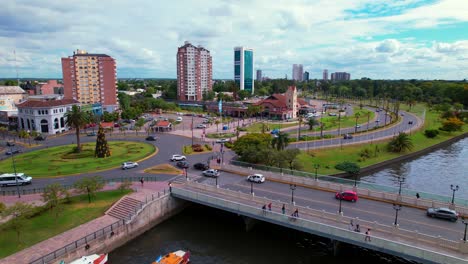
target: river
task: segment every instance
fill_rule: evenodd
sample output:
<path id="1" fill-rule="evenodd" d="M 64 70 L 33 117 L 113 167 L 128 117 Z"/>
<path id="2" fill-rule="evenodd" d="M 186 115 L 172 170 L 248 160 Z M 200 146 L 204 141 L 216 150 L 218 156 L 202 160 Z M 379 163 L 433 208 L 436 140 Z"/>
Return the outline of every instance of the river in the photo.
<path id="1" fill-rule="evenodd" d="M 216 264 L 237 264 L 260 263 L 277 264 L 294 263 L 300 264 L 313 263 L 335 264 L 348 263 L 411 263 L 405 260 L 368 250 L 344 244 L 338 255 L 334 257 L 330 247 L 329 240 L 267 223 L 260 222 L 251 231 L 247 232 L 241 217 L 230 213 L 197 205 L 193 205 L 178 215 L 159 225 L 118 249 L 110 253 L 109 263 L 117 264 L 138 263 L 151 263 L 160 255 L 180 249 L 188 249 L 192 252 L 191 263 Z M 385 185 L 398 186 L 398 176 L 404 177 L 403 188 L 412 189 L 422 193 L 435 193 L 451 197 L 450 184 L 459 185 L 457 197 L 468 199 L 468 137 L 453 144 L 417 158 L 413 160 L 394 165 L 368 175 L 364 175 L 361 180 Z"/>

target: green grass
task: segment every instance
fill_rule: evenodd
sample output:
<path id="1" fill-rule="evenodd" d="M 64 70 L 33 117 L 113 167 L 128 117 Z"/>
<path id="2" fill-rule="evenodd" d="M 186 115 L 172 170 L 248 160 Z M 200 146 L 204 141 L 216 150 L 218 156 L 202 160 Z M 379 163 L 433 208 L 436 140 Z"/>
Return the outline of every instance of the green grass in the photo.
<path id="1" fill-rule="evenodd" d="M 67 175 L 86 172 L 87 173 L 95 171 L 108 169 L 119 166 L 122 162 L 129 161 L 136 161 L 144 158 L 156 151 L 154 145 L 138 142 L 116 141 L 108 142 L 111 150 L 111 156 L 106 158 L 94 158 L 95 143 L 89 143 L 83 144 L 83 152 L 78 154 L 72 152 L 76 145 L 68 145 L 49 148 L 30 152 L 25 154 L 15 155 L 16 171 L 21 172 L 33 177 L 40 178 L 44 178 Z M 9 173 L 13 171 L 11 159 L 7 159 L 0 162 L 0 172 Z"/>
<path id="2" fill-rule="evenodd" d="M 9 223 L 0 224 L 0 258 L 5 257 L 37 243 L 59 234 L 99 217 L 103 215 L 106 210 L 115 202 L 129 192 L 121 192 L 113 189 L 113 191 L 99 192 L 92 201 L 92 203 L 88 203 L 87 196 L 85 195 L 76 196 L 71 198 L 71 203 L 64 205 L 64 209 L 56 221 L 53 213 L 46 211 L 38 215 L 26 220 L 20 236 L 21 243 L 17 243 L 17 237 L 15 231 L 8 227 Z"/>
<path id="3" fill-rule="evenodd" d="M 233 133 L 209 133 L 205 136 L 208 138 L 230 138 L 235 136 L 235 134 Z"/>
<path id="4" fill-rule="evenodd" d="M 197 152 L 193 151 L 192 145 L 184 145 L 182 150 L 183 154 L 188 155 L 193 154 L 197 154 L 204 153 L 212 151 L 212 147 L 210 145 L 202 144 L 201 145 L 204 151 Z"/>
<path id="5" fill-rule="evenodd" d="M 315 172 L 314 164 L 321 164 L 321 168 L 317 171 L 321 174 L 332 174 L 342 172 L 335 169 L 334 166 L 338 163 L 346 161 L 356 162 L 362 168 L 387 160 L 395 158 L 409 153 L 392 153 L 386 151 L 387 142 L 343 147 L 343 149 L 337 148 L 322 149 L 311 151 L 310 154 L 303 152 L 298 156 L 299 161 L 304 165 L 302 171 Z M 441 133 L 436 137 L 431 139 L 424 136 L 424 129 L 438 129 L 441 125 L 441 120 L 439 117 L 439 113 L 432 111 L 426 111 L 426 122 L 422 129 L 417 132 L 411 134 L 410 139 L 411 137 L 414 147 L 411 152 L 421 150 L 459 135 L 463 134 L 465 132 L 456 132 L 450 133 L 442 131 L 438 131 Z M 376 156 L 367 159 L 363 161 L 360 159 L 359 152 L 366 148 L 370 149 L 374 153 L 376 148 L 380 150 Z M 410 111 L 420 116 L 424 110 L 424 105 L 417 105 Z M 464 131 L 468 130 L 468 124 L 464 124 Z M 407 110 L 409 109 L 403 106 L 402 110 Z"/>
<path id="6" fill-rule="evenodd" d="M 178 169 L 173 166 L 169 164 L 161 164 L 154 166 L 145 170 L 144 172 L 146 173 L 155 174 L 168 174 L 177 175 L 182 174 L 183 171 L 179 169 Z"/>
<path id="7" fill-rule="evenodd" d="M 264 123 L 267 124 L 270 130 L 277 129 L 281 130 L 282 129 L 298 125 L 298 122 L 286 122 L 282 123 Z M 248 126 L 246 131 L 250 133 L 261 133 L 262 131 L 262 123 L 255 123 L 249 126 Z"/>

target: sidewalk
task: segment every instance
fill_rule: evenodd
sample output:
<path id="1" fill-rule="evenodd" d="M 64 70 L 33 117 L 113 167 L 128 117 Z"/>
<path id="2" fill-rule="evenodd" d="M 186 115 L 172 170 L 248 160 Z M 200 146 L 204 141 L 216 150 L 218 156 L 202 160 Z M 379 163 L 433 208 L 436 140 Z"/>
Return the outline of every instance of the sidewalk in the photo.
<path id="1" fill-rule="evenodd" d="M 46 255 L 88 235 L 97 231 L 118 221 L 118 219 L 108 215 L 103 215 L 103 216 L 81 225 L 63 233 L 38 243 L 32 246 L 7 257 L 0 260 L 0 264 L 21 263 L 28 263 L 42 256 Z M 162 191 L 168 188 L 167 182 L 146 182 L 142 185 L 139 181 L 132 184 L 132 189 L 137 190 L 127 196 L 144 202 L 145 202 L 146 196 Z M 40 199 L 40 194 L 34 194 L 32 195 L 26 195 L 22 196 L 21 201 L 28 199 L 28 202 L 43 203 Z M 104 190 L 110 190 L 118 188 L 118 184 L 111 186 L 105 186 Z M 11 202 L 15 202 L 16 199 L 7 199 Z M 0 197 L 4 200 L 10 197 Z"/>

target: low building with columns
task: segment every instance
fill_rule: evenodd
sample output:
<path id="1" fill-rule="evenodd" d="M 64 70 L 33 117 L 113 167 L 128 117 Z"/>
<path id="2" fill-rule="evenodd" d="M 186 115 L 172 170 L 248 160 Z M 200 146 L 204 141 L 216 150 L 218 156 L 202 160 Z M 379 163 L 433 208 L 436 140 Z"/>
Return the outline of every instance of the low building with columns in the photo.
<path id="1" fill-rule="evenodd" d="M 62 133 L 69 130 L 69 126 L 66 126 L 65 113 L 71 109 L 73 105 L 80 105 L 79 101 L 72 99 L 61 99 L 44 97 L 44 98 L 30 100 L 17 104 L 18 112 L 18 129 L 28 131 L 37 131 L 38 133 L 51 135 L 54 134 Z"/>

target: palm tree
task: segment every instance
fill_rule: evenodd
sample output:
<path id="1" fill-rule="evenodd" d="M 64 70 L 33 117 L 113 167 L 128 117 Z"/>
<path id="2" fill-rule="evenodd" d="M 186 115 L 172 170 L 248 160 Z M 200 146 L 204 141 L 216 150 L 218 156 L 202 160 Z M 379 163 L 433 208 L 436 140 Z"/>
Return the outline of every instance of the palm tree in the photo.
<path id="1" fill-rule="evenodd" d="M 219 132 L 219 128 L 220 120 L 217 119 L 215 122 L 215 123 L 217 127 L 217 132 Z"/>
<path id="2" fill-rule="evenodd" d="M 308 120 L 309 130 L 313 130 L 313 128 L 314 126 L 319 124 L 319 123 L 315 118 L 311 118 Z"/>
<path id="3" fill-rule="evenodd" d="M 289 141 L 288 136 L 288 134 L 281 132 L 279 132 L 276 137 L 272 140 L 272 147 L 277 149 L 278 150 L 282 150 L 286 147 L 287 147 Z"/>
<path id="4" fill-rule="evenodd" d="M 414 146 L 410 138 L 407 133 L 401 132 L 388 143 L 388 147 L 389 151 L 395 152 L 399 153 L 407 150 L 411 150 Z"/>
<path id="5" fill-rule="evenodd" d="M 76 134 L 77 142 L 76 152 L 81 152 L 80 137 L 80 128 L 87 124 L 89 115 L 86 113 L 81 111 L 81 110 L 77 105 L 73 105 L 71 110 L 66 113 L 65 112 L 66 125 L 76 130 Z"/>
<path id="6" fill-rule="evenodd" d="M 298 119 L 299 124 L 298 129 L 298 137 L 297 139 L 299 140 L 301 136 L 300 133 L 301 135 L 301 125 L 303 121 L 303 120 L 302 116 L 299 116 Z"/>

